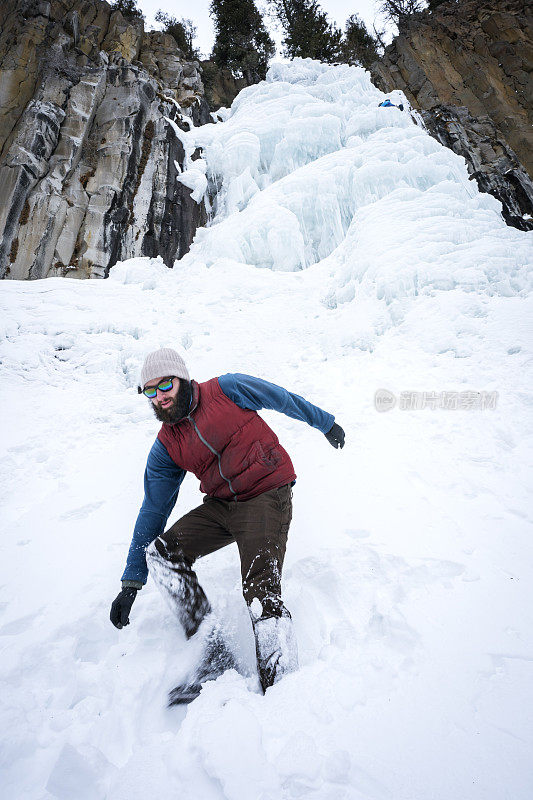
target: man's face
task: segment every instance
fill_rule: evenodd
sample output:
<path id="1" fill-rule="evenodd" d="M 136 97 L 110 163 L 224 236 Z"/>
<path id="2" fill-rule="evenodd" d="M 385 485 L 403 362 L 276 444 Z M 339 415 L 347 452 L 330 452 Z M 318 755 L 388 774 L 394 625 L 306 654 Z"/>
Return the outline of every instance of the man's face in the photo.
<path id="1" fill-rule="evenodd" d="M 155 408 L 167 410 L 170 408 L 178 394 L 180 382 L 178 378 L 173 377 L 172 380 L 173 385 L 171 389 L 164 392 L 157 388 L 156 398 L 150 399 Z M 156 387 L 164 381 L 166 376 L 165 376 L 151 380 L 146 383 L 144 388 L 151 388 Z"/>
<path id="2" fill-rule="evenodd" d="M 190 395 L 189 391 L 184 391 L 187 387 L 187 382 L 172 376 L 172 389 L 164 392 L 158 389 L 155 397 L 150 400 L 155 415 L 158 420 L 164 423 L 175 423 L 181 419 L 187 412 L 189 405 Z M 166 379 L 168 380 L 168 376 L 162 376 L 162 377 L 148 381 L 144 388 L 156 387 Z"/>

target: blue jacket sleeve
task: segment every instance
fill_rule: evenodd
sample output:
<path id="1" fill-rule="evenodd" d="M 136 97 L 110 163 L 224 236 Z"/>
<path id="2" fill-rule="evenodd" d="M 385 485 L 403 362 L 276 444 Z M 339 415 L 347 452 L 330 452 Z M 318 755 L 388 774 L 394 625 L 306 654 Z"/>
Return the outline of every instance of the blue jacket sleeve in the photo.
<path id="1" fill-rule="evenodd" d="M 238 373 L 222 375 L 218 378 L 219 384 L 224 394 L 240 407 L 257 411 L 263 408 L 275 410 L 293 418 L 306 422 L 326 434 L 334 424 L 334 416 L 317 407 L 298 395 L 290 392 L 279 386 L 256 377 Z"/>
<path id="2" fill-rule="evenodd" d="M 144 500 L 137 518 L 122 580 L 133 581 L 146 584 L 148 573 L 145 552 L 149 544 L 163 532 L 166 522 L 176 502 L 181 484 L 187 472 L 177 466 L 162 443 L 157 438 L 148 456 L 144 478 Z"/>

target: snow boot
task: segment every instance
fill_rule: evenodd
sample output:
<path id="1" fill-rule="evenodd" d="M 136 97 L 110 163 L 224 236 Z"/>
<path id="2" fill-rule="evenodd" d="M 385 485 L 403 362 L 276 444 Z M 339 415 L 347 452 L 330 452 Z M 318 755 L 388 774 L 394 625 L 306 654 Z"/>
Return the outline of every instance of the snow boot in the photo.
<path id="1" fill-rule="evenodd" d="M 214 680 L 226 671 L 236 666 L 235 659 L 226 642 L 218 622 L 214 620 L 210 616 L 202 625 L 197 634 L 201 639 L 205 638 L 202 655 L 198 664 L 185 681 L 169 692 L 168 706 L 189 703 L 199 695 L 202 688 L 202 684 L 210 680 Z"/>
<path id="2" fill-rule="evenodd" d="M 190 563 L 185 557 L 170 559 L 166 550 L 165 542 L 157 538 L 147 549 L 146 554 L 149 571 L 167 603 L 177 617 L 192 647 L 202 649 L 198 661 L 185 680 L 169 693 L 169 706 L 190 702 L 200 694 L 202 683 L 208 680 L 213 680 L 227 670 L 235 666 L 235 660 L 226 643 L 219 624 L 212 611 L 209 602 L 199 583 Z"/>
<path id="3" fill-rule="evenodd" d="M 203 621 L 211 611 L 211 607 L 205 594 L 197 579 L 196 573 L 192 570 L 190 562 L 184 557 L 171 561 L 168 557 L 165 544 L 159 537 L 146 549 L 146 558 L 149 571 L 164 599 L 181 624 L 185 634 L 188 639 L 195 635 Z"/>
<path id="4" fill-rule="evenodd" d="M 255 639 L 258 671 L 261 686 L 264 693 L 268 687 L 273 685 L 286 675 L 298 669 L 298 656 L 297 645 L 291 617 L 288 611 L 283 607 L 283 616 L 260 617 L 252 621 Z"/>

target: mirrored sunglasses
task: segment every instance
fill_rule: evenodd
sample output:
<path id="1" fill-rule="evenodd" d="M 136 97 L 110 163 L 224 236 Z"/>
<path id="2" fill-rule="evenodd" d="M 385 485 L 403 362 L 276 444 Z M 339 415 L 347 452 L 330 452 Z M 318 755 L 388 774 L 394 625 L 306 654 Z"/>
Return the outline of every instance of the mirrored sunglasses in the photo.
<path id="1" fill-rule="evenodd" d="M 156 395 L 158 389 L 163 392 L 170 391 L 173 387 L 173 382 L 174 378 L 170 377 L 162 380 L 157 386 L 151 387 L 146 387 L 142 390 L 144 395 L 152 400 Z"/>

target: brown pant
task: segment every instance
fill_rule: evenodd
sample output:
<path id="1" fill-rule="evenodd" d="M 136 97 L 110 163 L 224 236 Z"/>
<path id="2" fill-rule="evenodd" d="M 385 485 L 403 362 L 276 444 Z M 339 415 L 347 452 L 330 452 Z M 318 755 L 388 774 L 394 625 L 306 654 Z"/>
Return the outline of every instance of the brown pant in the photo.
<path id="1" fill-rule="evenodd" d="M 248 500 L 239 502 L 222 500 L 206 496 L 202 504 L 185 515 L 154 541 L 147 550 L 147 559 L 150 572 L 177 613 L 188 637 L 192 636 L 211 607 L 191 568 L 194 561 L 235 541 L 239 549 L 243 594 L 249 607 L 256 597 L 261 603 L 258 615 L 253 605 L 252 614 L 263 618 L 290 616 L 281 600 L 281 575 L 292 511 L 292 489 L 290 483 Z"/>

